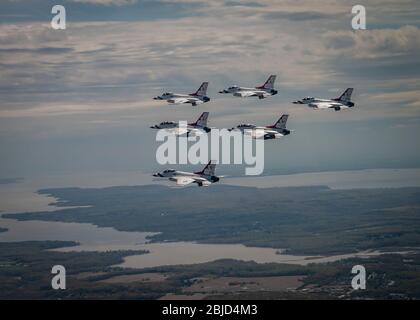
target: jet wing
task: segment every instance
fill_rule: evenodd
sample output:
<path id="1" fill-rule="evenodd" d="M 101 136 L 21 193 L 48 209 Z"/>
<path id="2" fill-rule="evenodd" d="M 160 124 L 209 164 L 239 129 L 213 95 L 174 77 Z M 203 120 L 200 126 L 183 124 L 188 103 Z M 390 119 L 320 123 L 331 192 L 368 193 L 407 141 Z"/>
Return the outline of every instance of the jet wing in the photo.
<path id="1" fill-rule="evenodd" d="M 195 98 L 188 98 L 188 102 L 185 103 L 190 103 L 194 106 L 198 105 L 196 104 L 200 104 L 204 103 L 201 99 Z"/>
<path id="2" fill-rule="evenodd" d="M 190 103 L 189 99 L 187 98 L 171 98 L 173 99 L 169 99 L 166 101 L 172 104 L 177 104 Z"/>
<path id="3" fill-rule="evenodd" d="M 321 109 L 334 108 L 335 106 L 334 104 L 330 103 L 315 103 L 314 106 L 315 104 L 317 108 Z"/>
<path id="4" fill-rule="evenodd" d="M 170 180 L 175 181 L 177 186 L 185 186 L 194 182 L 198 184 L 200 186 L 208 186 L 210 183 L 206 179 L 199 177 L 181 176 L 177 176 L 179 177 L 170 178 Z"/>
<path id="5" fill-rule="evenodd" d="M 259 130 L 260 134 L 254 138 L 259 139 L 275 139 L 276 137 L 280 137 L 280 133 L 274 130 L 262 130 L 264 131 L 260 131 Z"/>
<path id="6" fill-rule="evenodd" d="M 166 129 L 166 131 L 174 135 L 177 135 L 178 136 L 186 134 L 188 131 L 189 133 L 189 129 L 185 128 L 181 128 L 177 127 L 176 128 L 172 128 Z"/>
<path id="7" fill-rule="evenodd" d="M 190 98 L 178 98 L 168 99 L 167 101 L 172 104 L 181 104 L 190 103 L 194 106 L 198 105 L 196 104 L 200 104 L 204 103 L 201 99 L 192 97 L 188 97 Z"/>
<path id="8" fill-rule="evenodd" d="M 189 128 L 188 131 L 188 135 L 191 136 L 199 136 L 205 134 L 205 131 L 200 129 L 194 128 Z"/>
<path id="9" fill-rule="evenodd" d="M 192 183 L 196 180 L 191 177 L 181 176 L 177 176 L 179 177 L 171 178 L 170 179 L 170 180 L 175 181 L 177 186 L 184 186 Z"/>
<path id="10" fill-rule="evenodd" d="M 234 93 L 235 96 L 244 97 L 248 97 L 255 96 L 256 94 L 256 92 L 254 91 L 239 91 Z"/>
<path id="11" fill-rule="evenodd" d="M 197 136 L 201 135 L 205 133 L 205 131 L 200 129 L 194 128 L 176 127 L 177 128 L 172 128 L 164 129 L 171 134 L 178 136 L 181 136 L 186 134 L 190 136 Z"/>
<path id="12" fill-rule="evenodd" d="M 340 111 L 341 109 L 346 107 L 339 103 L 319 103 L 317 104 L 316 104 L 318 108 L 323 109 L 331 108 L 335 110 L 336 111 Z"/>
<path id="13" fill-rule="evenodd" d="M 201 187 L 207 187 L 211 185 L 211 181 L 210 183 L 208 180 L 205 180 L 197 182 L 198 186 Z"/>
<path id="14" fill-rule="evenodd" d="M 266 139 L 272 139 L 281 138 L 283 135 L 277 131 L 273 130 L 265 130 L 263 138 Z"/>
<path id="15" fill-rule="evenodd" d="M 257 92 L 253 91 L 243 91 L 242 94 L 243 97 L 257 96 L 258 94 Z"/>
<path id="16" fill-rule="evenodd" d="M 233 94 L 235 97 L 239 97 L 243 98 L 250 97 L 254 95 L 254 92 L 252 91 L 236 91 L 238 92 L 234 92 Z"/>
<path id="17" fill-rule="evenodd" d="M 270 95 L 267 92 L 263 91 L 257 91 L 253 93 L 257 96 L 258 96 L 259 99 L 262 99 L 267 97 Z"/>
<path id="18" fill-rule="evenodd" d="M 275 135 L 279 133 L 278 132 L 273 130 L 269 130 L 260 128 L 257 128 L 253 129 L 245 130 L 244 133 L 245 135 L 249 135 L 251 138 L 256 139 L 266 139 L 275 138 Z"/>
<path id="19" fill-rule="evenodd" d="M 241 97 L 247 97 L 256 96 L 261 99 L 265 98 L 270 95 L 267 92 L 263 91 L 253 91 L 249 90 L 247 91 L 239 91 L 234 94 L 235 95 Z"/>
<path id="20" fill-rule="evenodd" d="M 264 138 L 264 135 L 265 137 L 267 131 L 266 130 L 258 129 L 256 130 L 252 130 L 252 135 L 251 133 L 252 138 L 256 139 L 260 139 Z"/>

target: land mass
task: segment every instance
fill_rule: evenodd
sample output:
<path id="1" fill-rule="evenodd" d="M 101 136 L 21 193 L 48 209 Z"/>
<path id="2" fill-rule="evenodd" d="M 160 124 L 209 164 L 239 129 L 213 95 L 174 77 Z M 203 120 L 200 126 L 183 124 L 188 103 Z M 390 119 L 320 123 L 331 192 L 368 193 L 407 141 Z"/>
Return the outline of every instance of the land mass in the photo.
<path id="1" fill-rule="evenodd" d="M 409 247 L 416 247 L 420 242 L 420 188 L 376 189 L 333 190 L 327 187 L 261 188 L 216 185 L 209 188 L 187 188 L 175 189 L 162 186 L 141 186 L 98 188 L 66 188 L 41 190 L 40 193 L 54 196 L 59 200 L 54 204 L 60 207 L 71 206 L 84 206 L 73 208 L 65 208 L 52 212 L 9 214 L 3 215 L 8 218 L 23 220 L 42 220 L 72 222 L 87 222 L 103 227 L 112 227 L 122 231 L 161 232 L 150 239 L 154 241 L 195 241 L 209 243 L 239 243 L 250 246 L 281 248 L 295 254 L 336 254 L 349 253 L 367 249 L 384 250 L 400 250 Z"/>
<path id="2" fill-rule="evenodd" d="M 111 266 L 121 262 L 124 256 L 135 254 L 147 253 L 136 251 L 84 252 L 59 252 L 50 250 L 62 247 L 75 246 L 76 242 L 54 241 L 29 241 L 25 242 L 0 243 L 0 299 L 373 299 L 420 299 L 420 254 L 394 255 L 386 255 L 368 258 L 354 258 L 326 264 L 313 264 L 305 266 L 271 263 L 259 264 L 254 262 L 237 261 L 228 259 L 193 265 L 166 266 L 143 269 L 125 269 Z M 367 290 L 353 290 L 351 283 L 351 268 L 358 264 L 365 266 L 367 274 Z M 66 290 L 54 290 L 51 286 L 51 269 L 53 265 L 63 265 L 66 269 Z"/>
<path id="3" fill-rule="evenodd" d="M 127 255 L 148 253 L 143 251 L 80 252 L 61 252 L 49 250 L 62 247 L 75 246 L 75 242 L 53 241 L 39 241 L 0 243 L 0 299 L 264 299 L 420 299 L 420 255 L 416 248 L 420 242 L 420 188 L 339 190 L 332 190 L 326 187 L 308 187 L 263 189 L 219 185 L 205 189 L 197 188 L 172 189 L 161 186 L 146 186 L 81 189 L 77 188 L 47 189 L 39 192 L 57 197 L 57 206 L 62 208 L 54 212 L 11 214 L 5 217 L 23 220 L 47 220 L 71 222 L 88 222 L 125 231 L 162 232 L 152 237 L 152 241 L 195 241 L 213 243 L 240 243 L 254 246 L 282 248 L 294 253 L 325 255 L 347 253 L 366 249 L 399 251 L 410 248 L 409 253 L 384 255 L 366 258 L 353 258 L 330 263 L 312 264 L 305 266 L 224 259 L 200 264 L 164 266 L 140 269 L 128 269 L 117 267 Z M 65 265 L 67 274 L 67 290 L 53 290 L 51 286 L 51 267 L 57 264 Z M 367 280 L 366 290 L 352 290 L 351 281 L 353 276 L 351 272 L 353 265 L 362 265 L 366 268 Z M 69 208 L 65 206 L 84 206 Z"/>
<path id="4" fill-rule="evenodd" d="M 146 251 L 120 251 L 98 252 L 71 252 L 67 253 L 51 251 L 49 250 L 63 247 L 76 246 L 77 242 L 61 241 L 24 241 L 20 242 L 0 243 L 0 299 L 33 299 L 37 298 L 52 299 L 64 298 L 73 299 L 88 297 L 93 299 L 100 298 L 115 297 L 107 286 L 99 285 L 95 283 L 79 279 L 75 276 L 81 273 L 90 273 L 107 272 L 113 269 L 111 265 L 122 262 L 124 256 L 135 254 L 144 254 Z M 68 289 L 64 290 L 52 290 L 51 285 L 51 268 L 55 265 L 63 265 L 66 269 Z M 145 291 L 141 294 L 135 293 L 136 297 L 155 298 L 161 295 L 149 294 Z M 125 293 L 130 297 L 130 291 Z"/>

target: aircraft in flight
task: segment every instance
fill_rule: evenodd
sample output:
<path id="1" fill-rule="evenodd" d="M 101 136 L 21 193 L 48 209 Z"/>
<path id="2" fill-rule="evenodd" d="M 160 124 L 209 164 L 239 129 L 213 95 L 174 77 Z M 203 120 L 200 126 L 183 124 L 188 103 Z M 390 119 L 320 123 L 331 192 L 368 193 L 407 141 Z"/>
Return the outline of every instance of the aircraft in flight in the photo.
<path id="1" fill-rule="evenodd" d="M 203 133 L 207 133 L 211 131 L 211 128 L 207 127 L 207 123 L 209 114 L 209 112 L 203 112 L 195 123 L 187 123 L 186 126 L 180 126 L 180 124 L 172 121 L 162 122 L 160 124 L 149 127 L 155 129 L 163 129 L 176 135 L 181 135 L 186 134 L 187 136 L 191 135 L 198 135 Z"/>
<path id="2" fill-rule="evenodd" d="M 311 97 L 307 97 L 297 101 L 292 102 L 295 104 L 305 104 L 312 108 L 317 109 L 326 109 L 331 108 L 336 111 L 340 111 L 340 110 L 349 108 L 354 107 L 355 103 L 351 102 L 351 96 L 353 92 L 354 88 L 347 88 L 342 95 L 338 98 L 326 99 L 322 99 Z"/>
<path id="3" fill-rule="evenodd" d="M 276 75 L 271 75 L 263 85 L 254 87 L 255 88 L 240 87 L 236 85 L 230 87 L 225 89 L 218 92 L 223 94 L 230 93 L 234 95 L 232 96 L 239 97 L 249 97 L 256 96 L 260 99 L 263 99 L 273 95 L 277 95 L 278 91 L 274 89 L 274 83 L 276 79 Z"/>
<path id="4" fill-rule="evenodd" d="M 176 182 L 176 186 L 184 186 L 192 183 L 196 183 L 200 187 L 205 187 L 209 186 L 213 183 L 218 182 L 222 176 L 215 176 L 215 170 L 216 164 L 211 161 L 204 167 L 204 169 L 198 172 L 186 172 L 169 169 L 163 171 L 158 173 L 153 174 L 154 177 L 163 178 L 167 178 L 168 180 Z"/>
<path id="5" fill-rule="evenodd" d="M 159 96 L 152 98 L 155 100 L 165 100 L 171 104 L 182 104 L 191 103 L 192 106 L 196 106 L 204 103 L 210 101 L 210 98 L 206 96 L 208 86 L 208 82 L 203 82 L 199 88 L 195 93 L 187 94 L 182 94 L 167 92 Z"/>
<path id="6" fill-rule="evenodd" d="M 240 131 L 245 134 L 251 134 L 252 138 L 257 139 L 262 139 L 266 140 L 273 139 L 277 139 L 290 134 L 291 130 L 286 129 L 286 124 L 288 119 L 288 115 L 284 113 L 274 125 L 264 126 L 258 126 L 251 124 L 241 124 L 236 127 L 229 130 L 230 131 L 235 130 Z"/>

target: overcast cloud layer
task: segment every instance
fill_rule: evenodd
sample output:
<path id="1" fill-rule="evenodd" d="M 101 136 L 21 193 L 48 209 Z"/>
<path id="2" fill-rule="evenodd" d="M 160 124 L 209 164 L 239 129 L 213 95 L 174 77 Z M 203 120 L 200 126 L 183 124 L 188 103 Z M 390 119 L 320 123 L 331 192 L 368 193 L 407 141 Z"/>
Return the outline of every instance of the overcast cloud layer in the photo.
<path id="1" fill-rule="evenodd" d="M 67 9 L 67 30 L 54 30 L 50 27 L 51 7 L 57 2 L 45 0 L 26 1 L 15 0 L 0 2 L 0 102 L 0 178 L 64 172 L 141 170 L 149 173 L 159 168 L 155 161 L 156 142 L 149 126 L 165 120 L 193 120 L 203 111 L 210 111 L 210 126 L 229 127 L 245 122 L 270 125 L 283 113 L 291 114 L 288 126 L 297 131 L 283 140 L 266 143 L 266 173 L 353 169 L 380 167 L 418 167 L 420 163 L 418 138 L 420 131 L 420 25 L 420 2 L 415 0 L 374 0 L 357 2 L 367 7 L 367 30 L 353 31 L 351 27 L 353 1 L 311 1 L 307 0 L 281 1 L 223 1 L 177 0 L 148 1 L 134 0 L 86 0 L 60 1 Z M 341 112 L 315 111 L 289 102 L 307 95 L 326 97 L 338 96 L 346 87 L 354 87 L 355 108 Z M 278 95 L 265 100 L 236 98 L 218 95 L 218 90 L 233 84 L 250 86 L 262 83 L 270 74 L 277 74 Z M 195 108 L 188 106 L 170 106 L 150 99 L 163 91 L 194 92 L 202 81 L 209 81 L 210 102 Z"/>

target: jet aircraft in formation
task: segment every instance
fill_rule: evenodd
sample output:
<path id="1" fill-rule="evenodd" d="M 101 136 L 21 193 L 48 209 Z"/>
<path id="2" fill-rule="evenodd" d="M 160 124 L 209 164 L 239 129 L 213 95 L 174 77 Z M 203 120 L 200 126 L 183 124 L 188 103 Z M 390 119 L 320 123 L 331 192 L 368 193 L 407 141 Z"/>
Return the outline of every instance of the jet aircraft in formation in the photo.
<path id="1" fill-rule="evenodd" d="M 153 174 L 154 177 L 163 178 L 167 178 L 168 180 L 176 182 L 176 185 L 180 186 L 184 186 L 192 183 L 196 183 L 200 187 L 206 187 L 210 185 L 219 181 L 222 176 L 215 176 L 215 170 L 216 164 L 211 161 L 205 166 L 205 168 L 198 172 L 187 172 L 179 171 L 172 169 L 167 169 L 161 172 Z"/>
<path id="2" fill-rule="evenodd" d="M 194 135 L 199 135 L 203 133 L 207 133 L 211 131 L 211 128 L 208 127 L 207 124 L 209 112 L 203 112 L 200 116 L 197 121 L 193 123 L 189 123 L 184 127 L 180 127 L 178 123 L 171 121 L 161 122 L 160 124 L 149 127 L 155 129 L 163 129 L 173 134 L 178 136 L 186 134 L 187 136 Z"/>
<path id="3" fill-rule="evenodd" d="M 354 107 L 354 103 L 351 100 L 351 96 L 354 88 L 347 88 L 342 95 L 338 98 L 327 99 L 323 99 L 311 97 L 307 97 L 293 102 L 295 104 L 305 104 L 312 108 L 317 109 L 326 109 L 331 108 L 336 111 L 340 111 L 340 110 L 349 108 Z"/>
<path id="4" fill-rule="evenodd" d="M 225 94 L 229 93 L 236 97 L 251 97 L 255 96 L 259 98 L 259 99 L 263 99 L 273 95 L 277 95 L 278 91 L 274 89 L 274 83 L 276 79 L 276 75 L 271 75 L 263 85 L 254 87 L 255 88 L 242 87 L 235 85 L 222 90 L 218 93 Z"/>
<path id="5" fill-rule="evenodd" d="M 195 93 L 187 94 L 181 94 L 169 92 L 164 93 L 160 96 L 154 97 L 155 100 L 165 100 L 171 104 L 186 104 L 190 103 L 193 107 L 210 101 L 210 97 L 207 97 L 207 92 L 208 82 L 203 82 L 199 88 Z"/>
<path id="6" fill-rule="evenodd" d="M 216 164 L 210 161 L 202 171 L 196 172 L 186 172 L 168 169 L 152 175 L 161 178 L 166 178 L 171 181 L 175 181 L 178 186 L 184 186 L 195 182 L 199 186 L 208 186 L 220 180 L 221 176 L 215 176 L 215 168 Z M 286 128 L 286 123 L 288 119 L 288 115 L 284 113 L 275 124 L 266 126 L 258 126 L 251 124 L 241 124 L 236 127 L 228 130 L 233 130 L 240 131 L 244 134 L 250 133 L 253 139 L 277 139 L 288 135 L 292 132 Z M 308 97 L 292 102 L 295 104 L 304 104 L 315 109 L 333 109 L 338 111 L 356 106 L 350 99 L 354 88 L 347 88 L 339 98 L 324 99 Z M 197 135 L 210 132 L 212 130 L 207 125 L 209 112 L 203 112 L 196 122 L 187 124 L 185 128 L 180 126 L 175 122 L 164 122 L 150 127 L 154 129 L 163 129 L 179 136 L 185 134 L 188 136 L 192 134 Z M 278 93 L 274 88 L 274 83 L 276 79 L 276 75 L 271 75 L 263 85 L 252 88 L 242 87 L 235 85 L 222 90 L 218 93 L 227 94 L 231 94 L 236 97 L 256 97 L 263 99 Z M 165 100 L 171 104 L 190 104 L 194 106 L 208 102 L 210 99 L 207 95 L 208 82 L 203 82 L 199 89 L 195 93 L 189 94 L 180 94 L 168 92 L 154 98 L 156 100 Z"/>
<path id="7" fill-rule="evenodd" d="M 266 126 L 258 126 L 251 124 L 241 124 L 234 128 L 229 131 L 236 130 L 240 131 L 245 134 L 249 132 L 254 139 L 262 139 L 266 140 L 271 139 L 277 139 L 290 134 L 292 132 L 286 128 L 286 124 L 288 119 L 288 115 L 284 113 L 275 124 Z"/>

